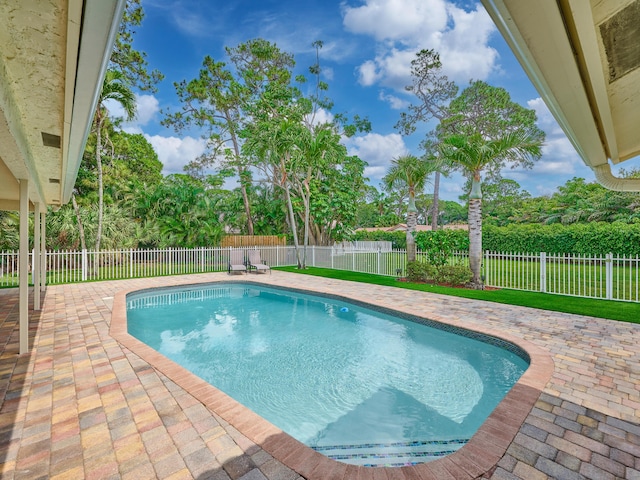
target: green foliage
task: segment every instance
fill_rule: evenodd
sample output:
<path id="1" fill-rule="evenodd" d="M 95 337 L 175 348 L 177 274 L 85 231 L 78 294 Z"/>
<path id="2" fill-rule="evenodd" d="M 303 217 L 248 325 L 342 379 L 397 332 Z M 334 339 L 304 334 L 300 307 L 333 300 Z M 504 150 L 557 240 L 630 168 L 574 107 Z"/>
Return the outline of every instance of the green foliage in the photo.
<path id="1" fill-rule="evenodd" d="M 434 279 L 438 284 L 444 284 L 454 286 L 459 286 L 467 284 L 472 279 L 472 273 L 467 266 L 457 265 L 443 265 L 439 267 L 438 266 Z"/>
<path id="2" fill-rule="evenodd" d="M 468 250 L 469 244 L 468 232 L 466 230 L 458 229 L 447 230 L 427 231 L 419 232 L 416 236 L 416 241 L 419 248 L 424 251 L 434 250 L 440 246 L 443 248 L 447 248 L 449 252 L 459 250 Z"/>
<path id="3" fill-rule="evenodd" d="M 453 201 L 440 200 L 439 205 L 439 219 L 443 225 L 452 224 L 463 224 L 467 223 L 468 215 L 467 207 L 457 202 Z"/>
<path id="4" fill-rule="evenodd" d="M 436 276 L 437 272 L 436 267 L 426 262 L 424 262 L 417 260 L 419 261 L 413 261 L 407 262 L 406 271 L 406 277 L 409 281 L 418 282 L 424 282 L 432 279 Z"/>
<path id="5" fill-rule="evenodd" d="M 451 234 L 452 230 L 439 230 L 432 232 L 420 232 L 420 237 L 418 245 L 418 249 L 426 254 L 429 263 L 439 268 L 447 263 L 452 253 L 460 243 L 460 239 L 455 238 L 455 236 Z"/>
<path id="6" fill-rule="evenodd" d="M 352 227 L 355 223 L 358 210 L 358 204 L 364 188 L 364 181 L 363 174 L 365 163 L 356 156 L 346 156 L 346 148 L 339 157 L 339 164 L 341 168 L 328 168 L 314 178 L 311 182 L 312 195 L 310 201 L 310 223 L 311 235 L 316 245 L 327 245 L 350 238 L 353 234 Z"/>
<path id="7" fill-rule="evenodd" d="M 19 216 L 17 212 L 11 211 L 0 211 L 0 251 L 7 250 L 17 250 L 19 247 Z"/>
<path id="8" fill-rule="evenodd" d="M 169 176 L 145 197 L 144 216 L 144 224 L 148 226 L 154 234 L 149 237 L 158 243 L 152 246 L 162 248 L 171 247 L 190 248 L 204 246 L 217 246 L 222 238 L 224 229 L 220 223 L 218 212 L 218 205 L 227 193 L 215 186 L 220 180 L 216 177 L 209 177 L 204 181 L 182 174 L 175 174 Z"/>
<path id="9" fill-rule="evenodd" d="M 132 134 L 122 131 L 114 131 L 108 135 L 112 143 L 114 155 L 112 165 L 117 171 L 111 175 L 111 183 L 118 183 L 130 181 L 134 179 L 142 184 L 153 185 L 160 183 L 163 177 L 162 172 L 163 166 L 150 142 L 141 134 Z M 105 187 L 108 183 L 105 180 Z"/>
<path id="10" fill-rule="evenodd" d="M 625 255 L 640 255 L 640 224 L 608 223 L 588 223 L 586 224 L 575 224 L 563 226 L 559 224 L 545 225 L 528 224 L 499 227 L 487 225 L 483 232 L 483 243 L 486 250 L 503 252 L 536 253 L 542 252 L 553 253 L 567 253 L 587 255 L 600 255 L 610 253 Z"/>
<path id="11" fill-rule="evenodd" d="M 127 212 L 117 205 L 107 205 L 104 210 L 101 248 L 105 249 L 128 248 L 138 248 L 137 222 Z M 47 249 L 58 250 L 80 250 L 81 246 L 77 219 L 70 203 L 55 212 L 50 210 L 46 217 L 46 243 Z M 79 209 L 86 238 L 87 248 L 91 248 L 95 244 L 97 232 L 98 216 L 97 205 L 89 205 Z"/>
<path id="12" fill-rule="evenodd" d="M 468 234 L 466 230 L 462 230 L 446 229 L 448 230 L 426 231 L 420 231 L 415 234 L 416 244 L 419 251 L 436 250 L 439 245 L 448 247 L 449 251 L 464 250 L 468 250 L 469 244 Z M 372 241 L 388 241 L 392 242 L 392 248 L 397 249 L 404 249 L 406 246 L 406 235 L 404 231 L 397 231 L 391 232 L 380 230 L 367 231 L 361 230 L 355 233 L 355 240 Z"/>
<path id="13" fill-rule="evenodd" d="M 153 92 L 157 91 L 156 85 L 165 77 L 159 70 L 148 71 L 148 63 L 146 59 L 146 53 L 133 49 L 133 41 L 136 30 L 142 23 L 144 16 L 144 11 L 140 0 L 127 0 L 125 9 L 122 21 L 120 25 L 110 60 L 110 69 L 115 69 L 122 72 L 130 84 L 140 89 Z"/>
<path id="14" fill-rule="evenodd" d="M 483 224 L 490 224 L 502 226 L 512 223 L 514 218 L 521 217 L 526 204 L 531 199 L 531 195 L 526 191 L 521 189 L 521 186 L 515 180 L 500 178 L 501 179 L 487 178 L 481 183 L 482 197 L 482 208 Z M 464 189 L 465 193 L 471 191 L 471 180 L 467 179 Z M 463 201 L 468 201 L 468 193 L 459 197 Z"/>

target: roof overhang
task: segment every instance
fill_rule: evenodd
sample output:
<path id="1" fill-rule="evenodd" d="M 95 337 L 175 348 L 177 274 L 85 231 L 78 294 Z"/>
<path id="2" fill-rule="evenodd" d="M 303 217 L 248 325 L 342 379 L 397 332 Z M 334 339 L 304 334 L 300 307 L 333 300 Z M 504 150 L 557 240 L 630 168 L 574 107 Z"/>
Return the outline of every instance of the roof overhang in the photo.
<path id="1" fill-rule="evenodd" d="M 640 179 L 619 179 L 611 174 L 609 161 L 615 165 L 640 155 L 640 0 L 481 0 L 553 115 L 587 166 L 593 169 L 598 181 L 606 187 L 617 190 L 640 191 Z"/>
<path id="2" fill-rule="evenodd" d="M 31 202 L 57 206 L 68 202 L 71 196 L 106 68 L 122 16 L 126 0 L 8 0 L 0 3 L 0 209 L 18 210 L 19 180 L 29 180 L 29 198 Z"/>

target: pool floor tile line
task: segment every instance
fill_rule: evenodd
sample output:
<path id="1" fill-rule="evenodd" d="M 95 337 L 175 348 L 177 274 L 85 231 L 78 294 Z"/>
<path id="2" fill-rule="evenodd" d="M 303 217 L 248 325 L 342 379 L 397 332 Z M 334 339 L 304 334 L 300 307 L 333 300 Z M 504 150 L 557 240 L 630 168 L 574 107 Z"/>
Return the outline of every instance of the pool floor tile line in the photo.
<path id="1" fill-rule="evenodd" d="M 347 479 L 372 478 L 403 479 L 490 478 L 501 479 L 574 478 L 640 478 L 640 326 L 593 318 L 313 277 L 274 271 L 272 275 L 247 275 L 242 278 L 213 274 L 102 282 L 47 287 L 42 311 L 30 313 L 30 354 L 18 355 L 18 298 L 16 289 L 0 289 L 0 477 L 9 479 L 36 478 L 146 478 L 289 479 Z M 127 334 L 112 308 L 122 292 L 153 287 L 226 280 L 247 280 L 283 287 L 299 288 L 353 299 L 525 343 L 536 369 L 526 372 L 519 386 L 476 435 L 476 440 L 460 450 L 461 454 L 414 467 L 383 469 L 351 466 L 328 459 L 310 449 L 301 449 L 285 435 L 257 423 L 239 407 L 225 403 L 225 397 L 195 382 L 179 368 L 157 368 L 166 359 L 157 353 L 137 354 L 138 345 L 122 339 Z"/>

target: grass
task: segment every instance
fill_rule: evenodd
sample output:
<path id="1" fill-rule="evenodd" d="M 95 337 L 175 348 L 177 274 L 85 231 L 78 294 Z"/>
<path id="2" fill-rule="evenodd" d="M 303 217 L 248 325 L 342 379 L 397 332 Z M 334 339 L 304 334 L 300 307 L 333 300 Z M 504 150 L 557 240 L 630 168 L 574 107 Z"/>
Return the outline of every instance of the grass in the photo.
<path id="1" fill-rule="evenodd" d="M 492 290 L 475 290 L 405 282 L 400 282 L 393 277 L 314 267 L 309 267 L 305 270 L 299 270 L 295 267 L 278 267 L 273 269 L 301 274 L 311 275 L 357 282 L 388 286 L 466 298 L 527 307 L 537 308 L 545 310 L 576 314 L 634 323 L 640 323 L 640 304 L 617 301 L 594 299 L 506 289 Z"/>

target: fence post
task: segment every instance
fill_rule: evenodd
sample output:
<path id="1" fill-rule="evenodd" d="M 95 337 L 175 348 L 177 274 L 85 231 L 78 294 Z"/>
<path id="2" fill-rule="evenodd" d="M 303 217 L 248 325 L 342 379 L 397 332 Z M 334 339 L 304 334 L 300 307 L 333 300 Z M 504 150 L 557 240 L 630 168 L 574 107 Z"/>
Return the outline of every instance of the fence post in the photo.
<path id="1" fill-rule="evenodd" d="M 381 265 L 381 253 L 380 248 L 378 245 L 377 256 L 377 274 L 380 275 Z"/>
<path id="2" fill-rule="evenodd" d="M 81 255 L 81 275 L 82 281 L 86 281 L 87 279 L 87 250 L 83 248 Z"/>
<path id="3" fill-rule="evenodd" d="M 490 253 L 488 250 L 485 250 L 484 255 L 484 278 L 483 283 L 486 285 L 491 285 L 491 270 L 489 261 Z"/>
<path id="4" fill-rule="evenodd" d="M 279 257 L 279 245 L 276 244 L 276 266 L 278 267 L 280 266 Z"/>
<path id="5" fill-rule="evenodd" d="M 546 252 L 540 252 L 540 292 L 545 293 L 546 293 L 547 289 L 546 282 Z"/>
<path id="6" fill-rule="evenodd" d="M 130 266 L 129 271 L 129 278 L 133 278 L 134 276 L 134 257 L 133 250 L 134 249 L 130 248 L 129 257 Z"/>
<path id="7" fill-rule="evenodd" d="M 316 265 L 315 247 L 315 245 L 312 245 L 312 266 L 315 267 Z"/>
<path id="8" fill-rule="evenodd" d="M 613 255 L 613 253 L 606 254 L 605 262 L 606 262 L 605 268 L 606 278 L 606 299 L 611 300 L 613 297 Z"/>
<path id="9" fill-rule="evenodd" d="M 334 266 L 334 257 L 335 251 L 334 253 L 335 246 L 334 244 L 331 248 L 331 267 L 333 270 Z"/>

